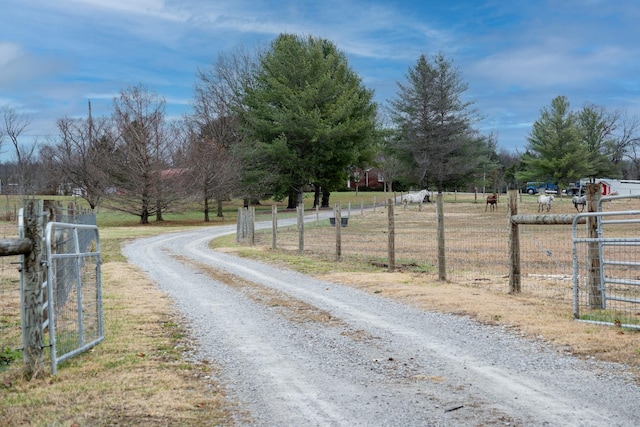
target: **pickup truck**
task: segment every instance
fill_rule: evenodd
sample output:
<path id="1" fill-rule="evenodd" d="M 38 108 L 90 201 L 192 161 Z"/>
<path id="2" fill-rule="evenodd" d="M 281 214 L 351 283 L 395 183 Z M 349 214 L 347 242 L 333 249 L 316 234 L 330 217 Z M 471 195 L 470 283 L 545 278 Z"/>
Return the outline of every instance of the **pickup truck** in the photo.
<path id="1" fill-rule="evenodd" d="M 539 181 L 535 182 L 526 182 L 525 192 L 531 195 L 537 194 L 542 188 L 545 193 L 557 194 L 558 190 L 558 186 L 550 182 L 542 182 Z"/>
<path id="2" fill-rule="evenodd" d="M 574 183 L 570 183 L 566 190 L 566 194 L 569 196 L 578 195 L 584 195 L 585 193 L 586 187 L 586 183 L 581 180 Z"/>

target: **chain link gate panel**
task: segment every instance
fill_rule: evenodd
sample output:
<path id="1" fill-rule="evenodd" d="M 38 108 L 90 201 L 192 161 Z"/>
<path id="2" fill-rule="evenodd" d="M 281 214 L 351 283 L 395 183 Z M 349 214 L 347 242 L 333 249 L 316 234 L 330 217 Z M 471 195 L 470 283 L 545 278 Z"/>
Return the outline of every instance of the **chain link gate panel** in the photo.
<path id="1" fill-rule="evenodd" d="M 97 225 L 48 222 L 45 232 L 46 256 L 46 276 L 47 318 L 45 322 L 49 330 L 52 375 L 57 373 L 57 364 L 94 346 L 104 339 L 101 273 L 101 256 L 99 235 Z"/>

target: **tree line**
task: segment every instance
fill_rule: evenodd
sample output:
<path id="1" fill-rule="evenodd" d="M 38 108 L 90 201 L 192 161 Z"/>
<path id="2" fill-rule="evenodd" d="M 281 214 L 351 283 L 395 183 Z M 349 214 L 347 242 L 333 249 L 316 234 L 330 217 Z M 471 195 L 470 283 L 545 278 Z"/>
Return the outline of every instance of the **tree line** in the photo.
<path id="1" fill-rule="evenodd" d="M 43 143 L 22 144 L 17 141 L 30 124 L 30 118 L 6 106 L 2 108 L 3 118 L 0 143 L 11 145 L 15 161 L 0 165 L 3 192 L 23 194 L 74 194 L 85 199 L 92 209 L 102 205 L 138 216 L 144 225 L 153 217 L 160 222 L 165 212 L 182 210 L 186 202 L 199 202 L 207 222 L 212 214 L 222 216 L 223 202 L 233 197 L 244 199 L 246 205 L 265 198 L 287 201 L 288 208 L 296 208 L 306 191 L 314 193 L 314 206 L 328 207 L 331 191 L 342 190 L 354 171 L 374 166 L 383 172 L 386 190 L 416 187 L 434 190 L 484 188 L 497 192 L 527 180 L 552 180 L 564 184 L 581 177 L 599 175 L 637 177 L 640 166 L 636 153 L 638 143 L 636 119 L 589 104 L 578 112 L 571 112 L 566 97 L 556 97 L 532 127 L 523 155 L 499 149 L 496 135 L 484 135 L 476 128 L 482 116 L 464 96 L 468 86 L 454 62 L 442 54 L 421 55 L 399 83 L 396 95 L 384 108 L 373 102 L 373 93 L 349 65 L 345 54 L 327 39 L 283 33 L 266 47 L 252 52 L 242 48 L 220 54 L 210 66 L 197 71 L 190 111 L 179 120 L 167 119 L 164 98 L 142 83 L 122 90 L 114 99 L 110 116 L 93 117 L 89 100 L 87 118 L 58 118 L 56 134 Z"/>

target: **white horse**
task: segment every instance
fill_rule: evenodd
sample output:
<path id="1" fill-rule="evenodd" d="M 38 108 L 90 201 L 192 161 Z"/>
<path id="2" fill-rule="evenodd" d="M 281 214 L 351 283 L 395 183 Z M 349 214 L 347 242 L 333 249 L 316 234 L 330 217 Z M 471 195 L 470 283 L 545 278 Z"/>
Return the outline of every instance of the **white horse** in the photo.
<path id="1" fill-rule="evenodd" d="M 424 189 L 423 190 L 417 193 L 410 194 L 406 194 L 406 195 L 402 197 L 402 204 L 406 206 L 411 203 L 419 203 L 423 202 L 425 198 L 428 194 L 428 190 Z"/>
<path id="2" fill-rule="evenodd" d="M 548 213 L 549 212 L 551 207 L 551 204 L 554 199 L 554 195 L 540 195 L 538 198 L 538 212 L 544 212 L 545 207 Z"/>
<path id="3" fill-rule="evenodd" d="M 572 199 L 573 204 L 577 211 L 582 212 L 583 212 L 586 205 L 586 196 L 579 196 L 575 195 Z M 581 209 L 577 209 L 579 205 L 581 205 Z"/>

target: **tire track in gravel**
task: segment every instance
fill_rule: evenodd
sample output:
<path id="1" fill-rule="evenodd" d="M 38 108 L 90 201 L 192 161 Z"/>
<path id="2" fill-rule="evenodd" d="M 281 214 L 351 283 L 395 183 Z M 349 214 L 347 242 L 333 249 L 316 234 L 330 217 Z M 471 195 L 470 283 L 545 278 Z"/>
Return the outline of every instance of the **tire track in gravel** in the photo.
<path id="1" fill-rule="evenodd" d="M 277 308 L 286 320 L 299 323 L 310 322 L 316 322 L 325 326 L 338 327 L 342 329 L 341 335 L 350 337 L 355 340 L 374 339 L 363 330 L 352 330 L 347 323 L 333 316 L 328 312 L 277 290 L 263 286 L 256 282 L 246 280 L 241 277 L 180 255 L 172 256 L 186 265 L 190 265 L 215 280 L 242 291 L 255 302 L 271 308 Z"/>

